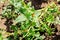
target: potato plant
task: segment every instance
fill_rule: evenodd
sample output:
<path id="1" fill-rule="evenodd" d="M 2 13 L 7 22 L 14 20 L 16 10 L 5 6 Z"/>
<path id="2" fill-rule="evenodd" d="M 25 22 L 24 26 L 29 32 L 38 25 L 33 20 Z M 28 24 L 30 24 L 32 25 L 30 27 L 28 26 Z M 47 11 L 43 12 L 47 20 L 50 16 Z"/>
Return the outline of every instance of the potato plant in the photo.
<path id="1" fill-rule="evenodd" d="M 12 19 L 13 23 L 14 24 L 10 25 L 10 29 L 14 31 L 12 32 L 13 34 L 8 36 L 7 39 L 8 40 L 42 40 L 46 37 L 44 35 L 46 32 L 48 35 L 52 35 L 53 34 L 53 30 L 50 25 L 54 23 L 55 23 L 56 15 L 57 17 L 60 13 L 58 8 L 60 8 L 56 5 L 54 4 L 56 3 L 48 4 L 50 6 L 48 6 L 44 8 L 39 10 L 35 10 L 33 6 L 31 4 L 31 2 L 30 2 L 26 4 L 25 5 L 24 0 L 10 0 L 8 5 L 7 6 L 3 8 L 2 17 L 6 18 L 7 19 Z M 1 36 L 0 39 L 2 39 Z M 44 33 L 44 34 L 40 34 L 43 33 Z M 13 39 L 12 37 L 13 35 Z M 20 35 L 20 36 L 19 37 L 19 35 Z"/>

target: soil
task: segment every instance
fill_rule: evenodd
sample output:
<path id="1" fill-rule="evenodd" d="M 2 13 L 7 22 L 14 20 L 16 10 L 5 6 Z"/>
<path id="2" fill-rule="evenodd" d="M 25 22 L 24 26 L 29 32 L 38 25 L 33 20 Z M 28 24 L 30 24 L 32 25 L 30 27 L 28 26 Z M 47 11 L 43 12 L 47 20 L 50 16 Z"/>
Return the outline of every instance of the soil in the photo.
<path id="1" fill-rule="evenodd" d="M 6 6 L 9 1 L 7 0 L 3 3 L 4 2 L 1 3 L 0 1 L 0 28 L 6 30 L 6 25 L 4 25 L 4 24 L 6 20 L 7 19 L 2 19 L 2 10 L 4 6 Z"/>
<path id="2" fill-rule="evenodd" d="M 8 1 L 9 0 L 7 0 L 3 3 L 0 3 L 0 29 L 5 29 L 3 30 L 10 31 L 11 32 L 9 28 L 9 25 L 13 24 L 12 23 L 12 21 L 8 19 L 1 19 L 2 17 L 1 18 L 2 14 L 1 16 L 2 10 L 2 8 L 7 5 Z M 47 4 L 53 1 L 56 2 L 56 4 L 57 2 L 56 1 L 52 0 L 51 0 L 47 1 L 47 0 L 25 0 L 25 3 L 28 3 L 30 1 L 32 2 L 32 7 L 33 5 L 36 10 L 44 8 L 46 5 L 47 7 Z M 54 26 L 56 29 L 55 34 L 54 34 L 51 36 L 46 35 L 46 38 L 43 40 L 60 40 L 60 25 L 58 24 L 54 25 L 53 23 L 52 28 Z M 60 3 L 60 2 L 58 2 L 59 5 Z M 6 25 L 6 23 L 7 23 L 7 24 Z"/>

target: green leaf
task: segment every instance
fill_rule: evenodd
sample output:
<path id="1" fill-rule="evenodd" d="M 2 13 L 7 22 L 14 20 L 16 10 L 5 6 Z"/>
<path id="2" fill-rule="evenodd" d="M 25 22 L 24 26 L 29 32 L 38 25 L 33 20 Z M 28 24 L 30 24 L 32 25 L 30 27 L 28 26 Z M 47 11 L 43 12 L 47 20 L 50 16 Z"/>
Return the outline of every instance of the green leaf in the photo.
<path id="1" fill-rule="evenodd" d="M 29 8 L 31 6 L 31 2 L 30 1 L 27 5 Z"/>
<path id="2" fill-rule="evenodd" d="M 18 31 L 15 31 L 14 34 L 14 39 L 17 39 L 18 33 Z"/>
<path id="3" fill-rule="evenodd" d="M 16 23 L 25 21 L 26 19 L 26 17 L 22 14 L 20 14 L 16 19 L 15 21 Z"/>
<path id="4" fill-rule="evenodd" d="M 50 36 L 52 34 L 51 29 L 48 25 L 44 24 L 43 23 L 43 28 L 44 26 L 46 30 L 45 30 Z"/>
<path id="5" fill-rule="evenodd" d="M 0 40 L 3 40 L 2 34 L 0 32 Z"/>
<path id="6" fill-rule="evenodd" d="M 37 37 L 41 36 L 40 35 L 39 31 L 38 33 L 37 31 L 34 36 Z"/>
<path id="7" fill-rule="evenodd" d="M 52 23 L 54 21 L 54 17 L 51 13 L 46 19 L 46 21 Z"/>
<path id="8" fill-rule="evenodd" d="M 25 30 L 26 29 L 24 25 L 22 24 L 20 28 L 21 30 Z"/>
<path id="9" fill-rule="evenodd" d="M 17 26 L 13 25 L 11 25 L 11 29 L 14 31 L 17 31 L 18 30 Z"/>

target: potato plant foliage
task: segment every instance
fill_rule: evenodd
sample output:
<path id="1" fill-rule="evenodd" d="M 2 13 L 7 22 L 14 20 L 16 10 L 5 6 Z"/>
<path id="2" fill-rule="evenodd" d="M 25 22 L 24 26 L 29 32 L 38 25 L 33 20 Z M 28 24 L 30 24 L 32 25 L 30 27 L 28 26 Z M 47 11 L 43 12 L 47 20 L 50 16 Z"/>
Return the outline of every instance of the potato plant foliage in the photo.
<path id="1" fill-rule="evenodd" d="M 6 18 L 7 19 L 12 19 L 13 23 L 14 24 L 10 25 L 11 30 L 13 30 L 14 31 L 12 35 L 13 37 L 14 38 L 9 37 L 11 36 L 7 37 L 7 40 L 42 40 L 46 37 L 42 34 L 40 33 L 44 33 L 42 32 L 49 34 L 47 35 L 52 35 L 53 34 L 53 30 L 50 25 L 53 24 L 55 24 L 56 17 L 60 14 L 59 9 L 60 8 L 56 5 L 54 4 L 56 3 L 48 4 L 49 6 L 46 7 L 39 10 L 35 10 L 33 6 L 31 6 L 31 2 L 30 2 L 27 4 L 24 3 L 24 0 L 10 0 L 8 5 L 7 6 L 3 8 L 2 17 Z M 19 35 L 20 35 L 20 36 L 19 37 Z M 1 38 L 0 37 L 0 39 L 1 39 Z"/>

